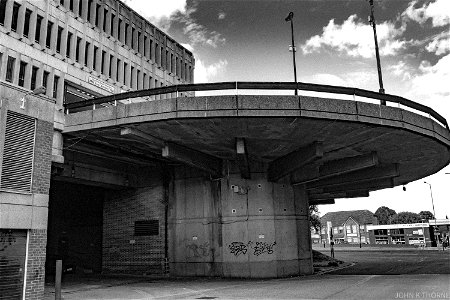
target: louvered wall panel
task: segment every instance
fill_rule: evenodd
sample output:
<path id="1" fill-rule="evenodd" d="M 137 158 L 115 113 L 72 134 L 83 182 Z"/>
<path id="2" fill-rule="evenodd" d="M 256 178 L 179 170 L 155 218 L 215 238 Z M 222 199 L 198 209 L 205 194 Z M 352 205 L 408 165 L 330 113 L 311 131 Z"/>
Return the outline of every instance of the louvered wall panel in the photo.
<path id="1" fill-rule="evenodd" d="M 2 170 L 0 180 L 0 189 L 24 192 L 31 192 L 33 166 L 34 148 L 35 132 L 36 122 L 33 118 L 10 111 L 7 112 L 4 148 Z"/>

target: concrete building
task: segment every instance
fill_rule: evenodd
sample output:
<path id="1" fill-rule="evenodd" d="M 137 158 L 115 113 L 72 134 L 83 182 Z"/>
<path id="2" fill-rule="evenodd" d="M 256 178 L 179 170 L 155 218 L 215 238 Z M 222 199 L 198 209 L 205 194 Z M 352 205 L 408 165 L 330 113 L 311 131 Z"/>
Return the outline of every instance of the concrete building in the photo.
<path id="1" fill-rule="evenodd" d="M 59 222 L 69 208 L 68 216 L 76 215 L 70 202 L 70 188 L 65 189 L 65 184 L 54 180 L 50 185 L 52 162 L 54 168 L 66 164 L 64 157 L 73 153 L 63 154 L 63 148 L 72 144 L 70 140 L 63 147 L 63 133 L 65 122 L 63 105 L 95 97 L 129 91 L 192 82 L 195 63 L 192 53 L 151 24 L 120 1 L 96 0 L 44 0 L 40 1 L 0 0 L 0 275 L 0 298 L 21 297 L 28 299 L 41 299 L 43 291 L 44 267 L 48 255 L 47 266 L 66 249 L 71 256 L 82 248 L 94 248 L 101 252 L 101 236 L 96 235 L 96 226 L 102 223 L 102 206 L 96 210 L 95 203 L 83 212 L 98 217 L 95 221 L 78 223 L 80 232 L 77 236 L 94 236 L 94 243 L 74 244 Z M 99 256 L 88 255 L 87 269 L 101 270 Z M 84 187 L 79 195 L 85 195 L 86 201 L 93 198 L 98 202 L 98 194 Z M 131 100 L 135 102 L 162 99 L 172 95 L 159 95 Z M 32 94 L 32 90 L 42 91 L 41 86 L 47 88 L 44 94 Z M 50 205 L 60 210 L 47 212 Z M 102 104 L 105 107 L 117 104 L 113 102 Z M 68 248 L 60 243 L 71 243 Z M 83 252 L 78 252 L 77 256 L 84 256 Z M 48 224 L 48 216 L 53 223 Z"/>
<path id="2" fill-rule="evenodd" d="M 321 233 L 320 237 L 322 243 L 329 243 L 331 238 L 337 243 L 359 244 L 361 243 L 366 244 L 370 243 L 368 227 L 370 225 L 374 225 L 378 224 L 377 220 L 373 213 L 368 210 L 356 210 L 350 211 L 329 212 L 320 218 L 321 224 Z"/>
<path id="3" fill-rule="evenodd" d="M 234 82 L 211 84 L 192 84 L 195 63 L 191 53 L 154 27 L 119 1 L 52 1 L 0 1 L 0 50 L 1 123 L 0 130 L 0 182 L 1 274 L 7 274 L 11 281 L 0 285 L 0 292 L 30 299 L 42 297 L 44 270 L 51 275 L 56 259 L 61 258 L 65 268 L 82 273 L 94 272 L 186 276 L 215 276 L 261 278 L 313 274 L 308 204 L 334 203 L 334 198 L 366 197 L 370 191 L 402 185 L 437 172 L 449 163 L 450 136 L 446 120 L 431 109 L 403 98 L 356 89 L 307 84 Z M 239 95 L 194 97 L 195 91 L 225 89 L 308 90 L 331 93 L 329 97 Z M 433 118 L 392 106 L 333 99 L 333 93 L 356 95 L 401 104 L 425 113 Z M 42 84 L 47 88 L 46 94 L 34 95 L 29 92 Z"/>

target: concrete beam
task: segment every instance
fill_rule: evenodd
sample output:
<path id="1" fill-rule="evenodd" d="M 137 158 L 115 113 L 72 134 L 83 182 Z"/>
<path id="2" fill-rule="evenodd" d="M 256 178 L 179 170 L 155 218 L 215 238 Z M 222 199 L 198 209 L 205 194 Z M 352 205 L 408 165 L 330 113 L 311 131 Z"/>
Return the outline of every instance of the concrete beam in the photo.
<path id="1" fill-rule="evenodd" d="M 357 191 L 366 190 L 368 191 L 394 187 L 394 182 L 393 178 L 382 178 L 378 179 L 362 181 L 331 186 L 322 188 L 321 190 L 326 193 L 346 192 L 347 193 Z"/>
<path id="2" fill-rule="evenodd" d="M 372 153 L 335 160 L 326 162 L 321 165 L 310 164 L 291 174 L 291 184 L 295 185 L 307 183 L 309 182 L 341 175 L 372 167 L 378 165 L 378 158 L 375 152 Z"/>
<path id="3" fill-rule="evenodd" d="M 245 179 L 250 179 L 250 169 L 248 155 L 246 144 L 244 138 L 236 138 L 236 154 L 239 167 L 241 173 L 241 177 Z"/>
<path id="4" fill-rule="evenodd" d="M 376 166 L 352 172 L 331 177 L 327 177 L 322 179 L 320 178 L 317 180 L 306 184 L 306 188 L 309 189 L 321 187 L 339 185 L 367 180 L 375 179 L 388 178 L 399 176 L 399 171 L 398 164 L 389 164 L 391 165 Z"/>
<path id="5" fill-rule="evenodd" d="M 277 159 L 270 163 L 268 170 L 268 175 L 269 181 L 276 181 L 285 176 L 315 160 L 321 158 L 323 155 L 323 144 L 320 142 L 315 142 L 306 146 Z"/>
<path id="6" fill-rule="evenodd" d="M 222 173 L 222 162 L 219 158 L 185 147 L 176 144 L 171 142 L 166 142 L 166 143 L 162 150 L 162 156 L 165 158 L 174 160 L 181 163 L 186 164 L 194 168 L 200 169 L 210 174 L 214 177 L 221 177 Z"/>
<path id="7" fill-rule="evenodd" d="M 322 191 L 317 193 L 314 193 L 310 191 L 308 194 L 310 200 L 319 201 L 328 199 L 343 198 L 353 198 L 368 197 L 369 195 L 369 191 L 363 190 L 356 190 L 354 191 L 342 192 L 326 193 Z"/>
<path id="8" fill-rule="evenodd" d="M 123 136 L 129 136 L 136 137 L 148 143 L 149 146 L 155 148 L 159 147 L 164 144 L 164 141 L 141 131 L 133 128 L 122 128 L 120 131 L 120 135 Z"/>

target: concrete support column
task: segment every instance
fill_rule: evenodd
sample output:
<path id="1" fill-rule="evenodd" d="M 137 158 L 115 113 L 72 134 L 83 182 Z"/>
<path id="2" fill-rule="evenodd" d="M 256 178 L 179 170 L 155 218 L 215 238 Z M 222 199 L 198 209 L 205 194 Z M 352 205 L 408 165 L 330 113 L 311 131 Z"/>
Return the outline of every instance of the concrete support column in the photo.
<path id="1" fill-rule="evenodd" d="M 110 59 L 111 73 L 111 79 L 114 81 L 116 81 L 117 75 L 117 58 L 114 56 L 113 55 L 111 61 Z"/>
<path id="2" fill-rule="evenodd" d="M 103 74 L 107 77 L 109 77 L 109 67 L 111 62 L 110 61 L 110 56 L 108 52 L 105 52 L 103 71 Z"/>
<path id="3" fill-rule="evenodd" d="M 25 71 L 24 86 L 25 88 L 30 89 L 31 85 L 31 78 L 32 66 L 31 61 L 28 63 L 27 63 Z"/>
<path id="4" fill-rule="evenodd" d="M 57 22 L 53 24 L 51 31 L 52 32 L 48 34 L 51 34 L 50 49 L 52 52 L 56 52 L 57 36 L 58 28 L 58 24 Z"/>
<path id="5" fill-rule="evenodd" d="M 295 210 L 297 230 L 298 257 L 299 265 L 299 274 L 305 275 L 309 274 L 313 274 L 313 268 L 310 227 L 309 222 L 309 205 L 308 196 L 304 185 L 294 185 L 294 198 Z"/>
<path id="6" fill-rule="evenodd" d="M 89 22 L 88 17 L 88 1 L 82 0 L 83 2 L 81 16 L 83 20 L 88 20 Z"/>
<path id="7" fill-rule="evenodd" d="M 148 89 L 149 87 L 149 82 L 148 78 L 149 78 L 147 73 L 144 73 L 143 83 L 143 87 L 144 89 Z"/>
<path id="8" fill-rule="evenodd" d="M 46 16 L 42 19 L 41 28 L 41 34 L 39 43 L 43 50 L 44 49 L 46 48 L 47 26 L 48 28 L 48 17 Z"/>
<path id="9" fill-rule="evenodd" d="M 118 63 L 116 68 L 118 73 L 118 81 L 119 83 L 123 83 L 124 81 L 123 75 L 124 73 L 123 67 L 124 69 L 123 62 L 122 60 L 120 63 Z"/>
<path id="10" fill-rule="evenodd" d="M 102 2 L 100 6 L 99 5 L 98 19 L 99 17 L 98 24 L 98 28 L 101 30 L 103 30 L 103 21 L 105 17 L 104 14 L 104 5 Z"/>
<path id="11" fill-rule="evenodd" d="M 112 27 L 113 26 L 111 29 L 111 35 L 116 38 L 118 38 L 118 30 L 119 32 L 118 25 L 119 15 L 117 14 L 115 14 L 115 18 L 114 16 Z M 111 17 L 112 19 L 112 14 Z"/>
<path id="12" fill-rule="evenodd" d="M 37 18 L 37 12 L 34 10 L 33 10 L 30 17 L 30 20 L 28 36 L 29 41 L 33 43 L 35 39 L 36 24 Z"/>
<path id="13" fill-rule="evenodd" d="M 95 22 L 96 10 L 97 1 L 95 0 L 93 0 L 91 4 L 90 11 L 91 12 L 90 15 L 90 20 L 87 20 L 94 26 L 95 26 Z"/>
<path id="14" fill-rule="evenodd" d="M 23 34 L 24 25 L 25 21 L 25 16 L 26 6 L 24 2 L 20 7 L 19 9 L 18 16 L 17 28 L 16 33 L 20 36 L 24 35 Z"/>
<path id="15" fill-rule="evenodd" d="M 79 1 L 84 1 L 82 0 L 73 0 L 73 14 L 74 12 L 75 16 L 78 16 L 79 14 Z"/>
<path id="16" fill-rule="evenodd" d="M 107 14 L 103 17 L 106 18 L 105 31 L 108 34 L 112 35 L 111 20 L 111 10 L 109 10 L 111 9 L 107 10 Z"/>
<path id="17" fill-rule="evenodd" d="M 85 55 L 87 55 L 87 53 L 85 53 L 85 49 L 86 41 L 84 38 L 82 38 L 79 47 L 79 64 L 83 66 L 84 64 L 85 59 Z"/>
<path id="18" fill-rule="evenodd" d="M 67 41 L 68 35 L 68 30 L 67 25 L 63 30 L 61 36 L 61 42 L 60 53 L 64 60 L 66 56 Z"/>
<path id="19" fill-rule="evenodd" d="M 11 29 L 11 24 L 12 20 L 13 10 L 14 1 L 12 0 L 8 0 L 6 4 L 5 14 L 4 25 L 4 29 L 5 27 L 6 31 L 10 31 Z"/>

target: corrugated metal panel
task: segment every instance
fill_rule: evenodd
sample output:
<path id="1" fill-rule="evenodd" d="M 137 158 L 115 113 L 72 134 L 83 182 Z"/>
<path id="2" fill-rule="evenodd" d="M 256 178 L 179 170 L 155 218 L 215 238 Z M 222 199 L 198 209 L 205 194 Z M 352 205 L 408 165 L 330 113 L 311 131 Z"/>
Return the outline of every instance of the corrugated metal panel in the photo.
<path id="1" fill-rule="evenodd" d="M 31 192 L 32 176 L 33 167 L 34 147 L 36 121 L 33 118 L 10 111 L 7 112 L 4 148 L 2 171 L 0 181 L 0 189 L 12 190 L 26 192 Z"/>
<path id="2" fill-rule="evenodd" d="M 22 299 L 24 274 L 25 266 L 26 246 L 27 232 L 24 230 L 0 230 L 0 299 Z"/>

